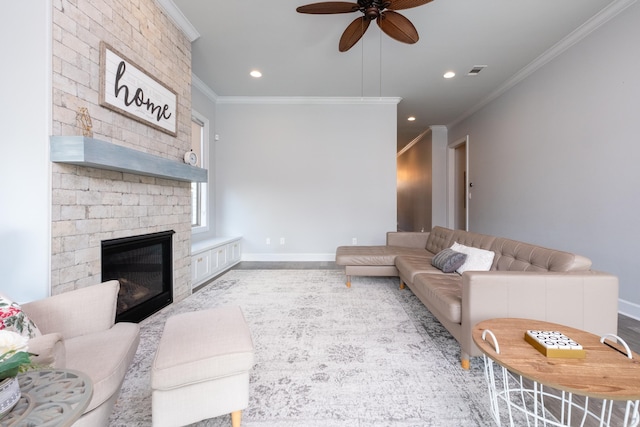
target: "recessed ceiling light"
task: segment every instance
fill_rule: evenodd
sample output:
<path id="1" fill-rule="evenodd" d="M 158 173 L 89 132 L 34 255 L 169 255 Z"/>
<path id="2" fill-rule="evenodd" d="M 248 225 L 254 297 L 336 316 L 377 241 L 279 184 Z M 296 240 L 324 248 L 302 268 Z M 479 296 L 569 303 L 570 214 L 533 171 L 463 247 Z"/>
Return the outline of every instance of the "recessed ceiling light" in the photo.
<path id="1" fill-rule="evenodd" d="M 262 77 L 262 73 L 260 71 L 256 70 L 252 70 L 250 73 L 251 76 L 255 78 L 259 78 Z"/>
<path id="2" fill-rule="evenodd" d="M 406 120 L 410 121 L 414 121 L 417 119 L 413 116 L 411 116 Z"/>
<path id="3" fill-rule="evenodd" d="M 443 76 L 444 78 L 449 79 L 455 77 L 455 72 L 451 71 L 446 72 Z"/>

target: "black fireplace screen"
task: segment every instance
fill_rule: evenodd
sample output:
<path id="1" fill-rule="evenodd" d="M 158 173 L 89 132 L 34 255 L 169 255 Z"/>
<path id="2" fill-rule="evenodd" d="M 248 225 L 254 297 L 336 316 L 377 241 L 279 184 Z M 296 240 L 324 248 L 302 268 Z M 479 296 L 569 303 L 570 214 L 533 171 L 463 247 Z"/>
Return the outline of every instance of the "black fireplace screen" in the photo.
<path id="1" fill-rule="evenodd" d="M 172 237 L 174 230 L 163 232 L 103 241 L 102 246 L 102 281 L 114 280 L 120 281 L 120 289 L 117 306 L 116 321 L 125 321 L 138 322 L 171 303 L 173 283 L 172 272 Z"/>

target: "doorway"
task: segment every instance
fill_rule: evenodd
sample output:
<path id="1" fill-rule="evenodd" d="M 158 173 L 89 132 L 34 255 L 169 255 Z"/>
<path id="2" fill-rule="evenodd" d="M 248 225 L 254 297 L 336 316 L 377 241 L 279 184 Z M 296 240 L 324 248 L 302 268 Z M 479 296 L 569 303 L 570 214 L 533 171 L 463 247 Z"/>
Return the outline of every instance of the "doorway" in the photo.
<path id="1" fill-rule="evenodd" d="M 455 229 L 468 230 L 469 216 L 469 158 L 468 151 L 469 135 L 465 137 L 448 144 L 447 154 L 448 176 L 448 217 L 447 219 L 449 228 Z"/>

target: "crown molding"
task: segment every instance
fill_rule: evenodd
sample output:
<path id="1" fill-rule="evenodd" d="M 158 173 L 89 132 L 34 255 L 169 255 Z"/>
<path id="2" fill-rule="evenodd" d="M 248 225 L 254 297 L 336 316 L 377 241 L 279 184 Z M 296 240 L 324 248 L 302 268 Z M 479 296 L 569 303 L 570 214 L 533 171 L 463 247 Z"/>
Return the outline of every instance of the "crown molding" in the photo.
<path id="1" fill-rule="evenodd" d="M 281 97 L 277 96 L 269 97 L 245 96 L 219 96 L 216 101 L 220 104 L 297 104 L 313 104 L 342 105 L 365 104 L 391 104 L 396 105 L 403 99 L 400 97 Z"/>
<path id="2" fill-rule="evenodd" d="M 214 103 L 218 103 L 219 96 L 205 83 L 196 75 L 192 73 L 192 86 L 198 89 L 202 93 L 210 100 Z"/>
<path id="3" fill-rule="evenodd" d="M 435 126 L 431 126 L 433 127 L 430 127 L 425 130 L 412 140 L 399 151 L 397 152 L 396 157 L 400 157 L 402 155 L 410 149 L 419 142 L 428 134 L 432 132 L 432 128 L 436 127 Z M 443 126 L 437 126 L 440 127 L 445 127 Z"/>
<path id="4" fill-rule="evenodd" d="M 614 1 L 545 52 L 519 71 L 510 79 L 482 100 L 446 126 L 450 128 L 454 126 L 478 111 L 486 105 L 500 96 L 555 58 L 586 37 L 594 31 L 616 16 L 628 7 L 637 2 L 637 0 L 614 0 Z"/>
<path id="5" fill-rule="evenodd" d="M 201 35 L 175 4 L 172 0 L 156 0 L 156 2 L 167 14 L 170 18 L 177 26 L 188 38 L 191 43 L 198 39 Z"/>

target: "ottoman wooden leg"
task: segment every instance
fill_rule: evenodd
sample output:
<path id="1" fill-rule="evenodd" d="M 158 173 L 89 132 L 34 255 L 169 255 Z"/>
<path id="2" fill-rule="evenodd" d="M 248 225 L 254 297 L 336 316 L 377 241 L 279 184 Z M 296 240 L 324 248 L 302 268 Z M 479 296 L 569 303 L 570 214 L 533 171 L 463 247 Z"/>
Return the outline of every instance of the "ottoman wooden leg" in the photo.
<path id="1" fill-rule="evenodd" d="M 241 423 L 241 411 L 236 411 L 231 413 L 231 421 L 232 427 L 240 427 Z"/>

